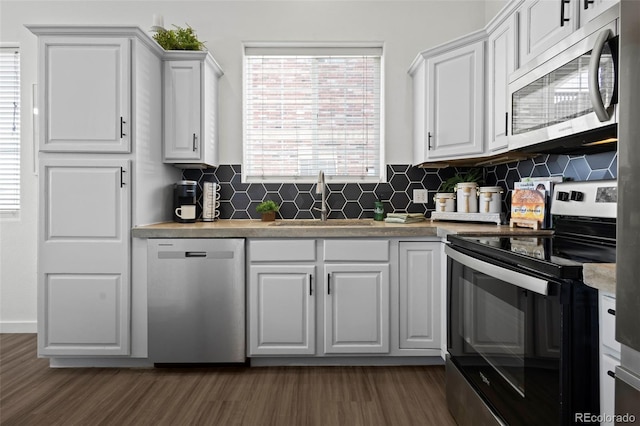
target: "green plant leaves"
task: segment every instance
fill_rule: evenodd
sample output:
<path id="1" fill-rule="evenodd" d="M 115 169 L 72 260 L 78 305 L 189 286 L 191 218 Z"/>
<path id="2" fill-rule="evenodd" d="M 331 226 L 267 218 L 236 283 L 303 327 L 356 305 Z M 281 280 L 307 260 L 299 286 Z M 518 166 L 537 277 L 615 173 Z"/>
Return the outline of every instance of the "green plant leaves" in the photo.
<path id="1" fill-rule="evenodd" d="M 174 25 L 175 30 L 160 30 L 153 36 L 154 40 L 165 50 L 204 50 L 205 47 L 204 42 L 199 41 L 195 32 L 190 26 L 184 28 Z"/>

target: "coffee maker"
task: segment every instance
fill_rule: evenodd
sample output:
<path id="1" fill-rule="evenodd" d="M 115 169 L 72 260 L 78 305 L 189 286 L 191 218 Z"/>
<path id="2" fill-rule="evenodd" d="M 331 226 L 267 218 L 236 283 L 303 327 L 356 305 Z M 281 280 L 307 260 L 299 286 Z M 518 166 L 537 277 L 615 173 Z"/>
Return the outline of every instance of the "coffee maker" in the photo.
<path id="1" fill-rule="evenodd" d="M 173 197 L 173 221 L 181 223 L 192 223 L 196 221 L 196 191 L 197 181 L 183 180 L 174 184 Z"/>

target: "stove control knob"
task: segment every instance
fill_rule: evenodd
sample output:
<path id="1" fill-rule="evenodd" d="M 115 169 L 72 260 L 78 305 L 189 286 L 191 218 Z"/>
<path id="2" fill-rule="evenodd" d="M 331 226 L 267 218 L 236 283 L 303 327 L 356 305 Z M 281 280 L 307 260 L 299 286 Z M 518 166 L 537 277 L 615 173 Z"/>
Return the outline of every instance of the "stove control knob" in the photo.
<path id="1" fill-rule="evenodd" d="M 559 191 L 557 194 L 556 199 L 560 201 L 568 201 L 569 199 L 569 195 L 571 195 L 567 192 Z"/>
<path id="2" fill-rule="evenodd" d="M 575 191 L 571 191 L 570 194 L 570 199 L 574 201 L 583 201 L 584 197 L 584 193 L 583 192 Z"/>

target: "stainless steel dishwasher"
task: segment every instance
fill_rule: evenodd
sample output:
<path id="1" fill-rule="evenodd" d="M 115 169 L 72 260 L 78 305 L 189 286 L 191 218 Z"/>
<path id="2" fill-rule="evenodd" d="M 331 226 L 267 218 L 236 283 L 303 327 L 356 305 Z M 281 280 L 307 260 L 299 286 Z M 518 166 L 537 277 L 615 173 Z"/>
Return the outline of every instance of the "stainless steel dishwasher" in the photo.
<path id="1" fill-rule="evenodd" d="M 155 363 L 234 363 L 245 362 L 245 288 L 244 239 L 148 239 L 148 308 L 149 358 Z"/>

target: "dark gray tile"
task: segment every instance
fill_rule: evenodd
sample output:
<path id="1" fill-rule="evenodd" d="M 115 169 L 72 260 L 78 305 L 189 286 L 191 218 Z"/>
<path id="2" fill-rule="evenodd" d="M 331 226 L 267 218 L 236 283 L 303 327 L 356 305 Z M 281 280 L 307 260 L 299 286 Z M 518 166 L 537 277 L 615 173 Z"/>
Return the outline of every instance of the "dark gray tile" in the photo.
<path id="1" fill-rule="evenodd" d="M 355 219 L 359 218 L 362 211 L 362 209 L 358 203 L 354 201 L 350 201 L 345 204 L 345 205 L 342 210 L 343 211 L 346 218 Z"/>
<path id="2" fill-rule="evenodd" d="M 355 183 L 347 183 L 342 191 L 345 197 L 348 201 L 357 201 L 362 193 L 362 191 L 359 185 Z"/>
<path id="3" fill-rule="evenodd" d="M 278 213 L 279 217 L 283 219 L 294 219 L 296 215 L 298 212 L 298 210 L 294 203 L 290 201 L 284 201 L 281 205 L 279 210 Z"/>
<path id="4" fill-rule="evenodd" d="M 267 200 L 271 200 L 275 202 L 276 204 L 280 205 L 282 202 L 282 198 L 281 198 L 279 193 L 275 192 L 267 192 L 264 198 L 265 202 Z"/>
<path id="5" fill-rule="evenodd" d="M 532 177 L 546 177 L 550 176 L 550 174 L 546 164 L 539 164 L 534 167 L 534 168 L 531 174 Z"/>
<path id="6" fill-rule="evenodd" d="M 221 183 L 220 186 L 220 200 L 230 200 L 234 193 L 234 191 L 230 183 Z"/>
<path id="7" fill-rule="evenodd" d="M 420 213 L 425 214 L 426 212 L 426 204 L 418 204 L 410 203 L 408 207 L 407 208 L 407 212 L 410 213 Z"/>
<path id="8" fill-rule="evenodd" d="M 332 192 L 342 192 L 345 186 L 345 184 L 343 183 L 330 183 L 327 185 L 331 193 Z"/>
<path id="9" fill-rule="evenodd" d="M 613 179 L 613 177 L 609 171 L 608 169 L 603 169 L 601 170 L 592 170 L 590 174 L 588 179 L 591 180 Z"/>
<path id="10" fill-rule="evenodd" d="M 406 173 L 408 178 L 412 182 L 421 182 L 424 177 L 425 177 L 426 173 L 425 169 L 413 166 L 409 166 L 409 167 Z"/>
<path id="11" fill-rule="evenodd" d="M 376 183 L 358 183 L 359 186 L 363 192 L 368 191 L 375 191 L 375 189 L 377 185 Z"/>
<path id="12" fill-rule="evenodd" d="M 310 210 L 299 210 L 297 214 L 296 215 L 295 219 L 316 219 L 313 214 Z"/>
<path id="13" fill-rule="evenodd" d="M 220 213 L 220 218 L 223 219 L 229 219 L 231 218 L 234 211 L 232 204 L 228 201 L 221 201 L 219 209 Z"/>
<path id="14" fill-rule="evenodd" d="M 191 180 L 198 181 L 202 178 L 203 175 L 202 170 L 198 169 L 187 169 L 183 170 L 183 179 L 187 180 Z"/>
<path id="15" fill-rule="evenodd" d="M 299 210 L 307 210 L 311 208 L 314 204 L 315 200 L 312 196 L 312 195 L 307 192 L 300 192 L 295 199 L 295 203 Z"/>
<path id="16" fill-rule="evenodd" d="M 331 210 L 329 213 L 328 218 L 331 219 L 344 219 L 346 218 L 342 210 Z"/>
<path id="17" fill-rule="evenodd" d="M 394 191 L 406 191 L 407 188 L 409 184 L 409 180 L 406 174 L 396 174 L 391 178 L 390 183 Z"/>
<path id="18" fill-rule="evenodd" d="M 247 212 L 248 211 L 242 210 L 235 210 L 231 218 L 232 219 L 249 219 L 251 218 Z"/>
<path id="19" fill-rule="evenodd" d="M 374 211 L 372 210 L 362 210 L 360 217 L 362 219 L 372 219 L 374 216 Z"/>
<path id="20" fill-rule="evenodd" d="M 240 164 L 235 164 L 231 166 L 236 174 L 241 174 L 242 170 L 242 168 Z"/>
<path id="21" fill-rule="evenodd" d="M 251 201 L 261 201 L 263 200 L 266 193 L 266 190 L 262 184 L 256 183 L 252 183 L 247 190 L 247 193 Z"/>
<path id="22" fill-rule="evenodd" d="M 249 196 L 246 193 L 242 192 L 235 192 L 231 198 L 231 202 L 235 210 L 246 210 L 250 202 Z"/>
<path id="23" fill-rule="evenodd" d="M 393 194 L 393 190 L 390 184 L 388 183 L 379 183 L 376 188 L 375 193 L 377 197 L 381 200 L 385 201 L 390 199 L 390 198 Z"/>
<path id="24" fill-rule="evenodd" d="M 618 174 L 618 156 L 616 155 L 612 161 L 612 163 L 610 167 L 609 168 L 610 174 L 615 178 L 617 178 Z"/>
<path id="25" fill-rule="evenodd" d="M 376 195 L 372 192 L 363 192 L 361 196 L 359 197 L 358 201 L 362 209 L 372 209 L 373 211 L 375 201 L 377 201 L 377 199 Z"/>
<path id="26" fill-rule="evenodd" d="M 514 185 L 514 182 L 520 181 L 520 175 L 519 175 L 517 170 L 513 169 L 515 170 L 509 170 L 505 178 L 505 183 L 508 188 L 513 189 Z"/>
<path id="27" fill-rule="evenodd" d="M 407 164 L 403 165 L 390 165 L 390 167 L 394 174 L 400 173 L 401 174 L 406 174 L 407 170 L 409 167 L 409 165 L 405 165 Z"/>
<path id="28" fill-rule="evenodd" d="M 231 180 L 231 184 L 235 191 L 245 191 L 249 188 L 249 184 L 241 182 L 241 175 L 239 174 L 235 174 Z"/>
<path id="29" fill-rule="evenodd" d="M 437 191 L 442 183 L 442 181 L 439 175 L 437 174 L 432 174 L 428 173 L 428 175 L 427 173 L 422 181 L 423 187 L 429 190 Z"/>
<path id="30" fill-rule="evenodd" d="M 217 168 L 207 168 L 202 170 L 204 176 L 205 175 L 215 175 L 217 170 Z"/>
<path id="31" fill-rule="evenodd" d="M 569 160 L 569 157 L 565 155 L 549 155 L 547 161 L 547 165 L 549 172 L 553 175 L 559 175 L 563 174 L 567 164 Z"/>
<path id="32" fill-rule="evenodd" d="M 327 203 L 329 206 L 331 210 L 341 210 L 344 206 L 346 202 L 346 200 L 342 193 L 338 192 L 331 192 L 327 199 Z"/>
<path id="33" fill-rule="evenodd" d="M 278 192 L 282 184 L 280 183 L 264 183 L 263 185 L 268 192 Z"/>
<path id="34" fill-rule="evenodd" d="M 280 196 L 283 201 L 293 201 L 297 195 L 297 190 L 294 184 L 288 183 L 283 183 L 279 191 Z"/>
<path id="35" fill-rule="evenodd" d="M 532 160 L 528 159 L 529 160 L 524 160 L 519 162 L 517 167 L 519 174 L 522 178 L 526 177 L 530 177 L 532 173 L 534 168 L 534 164 Z"/>
<path id="36" fill-rule="evenodd" d="M 247 214 L 253 219 L 257 219 L 261 218 L 261 213 L 260 213 L 256 211 L 256 207 L 261 203 L 257 201 L 252 201 L 249 205 L 246 210 Z"/>
<path id="37" fill-rule="evenodd" d="M 310 192 L 313 190 L 315 193 L 315 188 L 316 184 L 304 183 L 299 183 L 295 184 L 296 187 L 299 192 Z"/>
<path id="38" fill-rule="evenodd" d="M 544 154 L 533 158 L 533 161 L 535 165 L 539 165 L 547 163 L 547 161 L 549 156 L 548 154 Z"/>
<path id="39" fill-rule="evenodd" d="M 216 170 L 216 176 L 221 183 L 226 182 L 231 182 L 231 180 L 235 174 L 235 173 L 231 166 L 229 165 L 220 165 Z"/>
<path id="40" fill-rule="evenodd" d="M 584 157 L 592 170 L 608 169 L 611 164 L 616 153 L 614 152 L 606 152 L 602 153 L 594 154 L 586 156 Z"/>
<path id="41" fill-rule="evenodd" d="M 452 167 L 447 167 L 445 168 L 439 169 L 437 173 L 441 180 L 443 182 L 452 177 L 456 175 L 456 169 Z"/>
<path id="42" fill-rule="evenodd" d="M 391 198 L 391 203 L 395 212 L 399 211 L 400 212 L 405 212 L 410 200 L 405 192 L 395 192 Z"/>
<path id="43" fill-rule="evenodd" d="M 585 158 L 583 157 L 578 157 L 576 158 L 571 158 L 565 170 L 564 176 L 572 179 L 576 181 L 583 181 L 587 179 L 591 170 Z"/>

